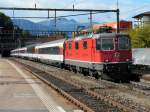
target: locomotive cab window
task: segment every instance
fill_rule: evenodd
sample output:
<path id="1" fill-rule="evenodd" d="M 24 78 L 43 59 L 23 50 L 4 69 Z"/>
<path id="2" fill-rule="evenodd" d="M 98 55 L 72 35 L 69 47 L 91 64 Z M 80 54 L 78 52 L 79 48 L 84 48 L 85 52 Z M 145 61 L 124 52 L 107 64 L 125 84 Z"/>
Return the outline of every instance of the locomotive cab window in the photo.
<path id="1" fill-rule="evenodd" d="M 75 48 L 78 49 L 79 49 L 79 43 L 77 42 L 75 42 Z"/>
<path id="2" fill-rule="evenodd" d="M 87 49 L 87 41 L 83 41 L 83 48 L 86 49 Z"/>
<path id="3" fill-rule="evenodd" d="M 105 38 L 107 39 L 102 38 L 101 41 L 101 49 L 104 50 L 114 50 L 114 45 L 113 38 Z"/>
<path id="4" fill-rule="evenodd" d="M 124 37 L 126 36 L 122 37 L 119 37 L 119 41 L 118 39 L 119 43 L 119 49 L 122 50 L 126 50 L 130 49 L 130 42 L 128 38 L 129 37 Z"/>

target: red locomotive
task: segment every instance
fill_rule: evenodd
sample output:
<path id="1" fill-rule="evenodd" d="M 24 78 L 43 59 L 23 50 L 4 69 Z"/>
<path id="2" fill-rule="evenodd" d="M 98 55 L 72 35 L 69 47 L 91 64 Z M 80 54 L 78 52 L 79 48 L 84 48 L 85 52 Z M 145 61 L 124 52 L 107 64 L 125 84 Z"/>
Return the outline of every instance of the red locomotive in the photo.
<path id="1" fill-rule="evenodd" d="M 93 34 L 86 36 L 86 34 L 83 38 L 83 36 L 76 37 L 75 39 L 70 39 L 65 42 L 65 65 L 70 69 L 71 69 L 76 72 L 81 72 L 85 74 L 89 74 L 97 78 L 101 77 L 109 79 L 122 80 L 130 80 L 131 76 L 131 72 L 132 56 L 130 41 L 129 36 L 125 34 L 119 34 L 105 33 L 103 34 Z"/>

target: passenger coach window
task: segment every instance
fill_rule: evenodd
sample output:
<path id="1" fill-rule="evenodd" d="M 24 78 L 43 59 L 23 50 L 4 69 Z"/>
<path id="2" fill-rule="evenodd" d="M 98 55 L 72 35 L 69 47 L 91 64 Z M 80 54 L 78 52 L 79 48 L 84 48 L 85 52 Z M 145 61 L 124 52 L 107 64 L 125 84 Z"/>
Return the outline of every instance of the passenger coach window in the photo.
<path id="1" fill-rule="evenodd" d="M 102 39 L 102 43 L 101 41 L 102 45 L 102 50 L 114 50 L 114 48 L 113 39 L 110 39 L 106 38 L 108 39 Z"/>
<path id="2" fill-rule="evenodd" d="M 42 54 L 55 54 L 53 55 L 58 54 L 60 53 L 60 51 L 59 47 L 46 47 L 48 48 L 43 48 L 39 49 L 39 53 Z"/>
<path id="3" fill-rule="evenodd" d="M 75 48 L 78 49 L 79 49 L 79 43 L 77 42 L 75 42 Z"/>
<path id="4" fill-rule="evenodd" d="M 87 49 L 87 41 L 83 41 L 83 48 L 86 49 Z"/>
<path id="5" fill-rule="evenodd" d="M 128 38 L 126 37 L 119 37 L 119 49 L 122 50 L 128 50 L 130 47 L 130 43 Z"/>

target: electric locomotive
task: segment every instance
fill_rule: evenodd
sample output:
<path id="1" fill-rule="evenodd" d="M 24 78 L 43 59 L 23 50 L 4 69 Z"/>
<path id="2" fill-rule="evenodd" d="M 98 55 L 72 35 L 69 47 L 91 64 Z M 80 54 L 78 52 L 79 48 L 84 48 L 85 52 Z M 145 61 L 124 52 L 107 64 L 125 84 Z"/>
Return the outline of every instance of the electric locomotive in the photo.
<path id="1" fill-rule="evenodd" d="M 65 65 L 70 69 L 71 69 L 76 72 L 81 72 L 86 75 L 88 74 L 93 76 L 97 78 L 101 77 L 108 80 L 123 81 L 128 81 L 134 79 L 136 79 L 138 76 L 132 74 L 131 72 L 132 56 L 131 45 L 129 35 L 125 34 L 107 33 L 104 33 L 100 34 L 94 34 L 81 36 L 77 37 L 74 39 L 70 39 L 66 40 L 65 45 L 65 55 L 64 53 L 65 59 Z"/>

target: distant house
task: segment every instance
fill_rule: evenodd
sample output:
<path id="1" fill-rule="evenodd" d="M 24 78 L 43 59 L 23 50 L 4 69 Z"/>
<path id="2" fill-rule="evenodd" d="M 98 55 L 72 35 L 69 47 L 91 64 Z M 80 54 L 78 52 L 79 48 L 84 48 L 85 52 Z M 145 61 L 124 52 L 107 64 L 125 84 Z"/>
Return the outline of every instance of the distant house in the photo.
<path id="1" fill-rule="evenodd" d="M 116 32 L 117 30 L 117 22 L 106 22 L 108 23 L 95 24 L 93 25 L 93 29 L 94 31 L 100 28 L 105 27 L 111 27 L 112 28 L 112 32 Z M 121 20 L 119 23 L 120 28 L 120 32 L 128 32 L 131 28 L 132 30 L 132 22 L 130 21 Z M 86 31 L 89 29 L 84 29 L 86 30 L 82 30 L 82 31 Z"/>
<path id="2" fill-rule="evenodd" d="M 145 12 L 137 15 L 132 18 L 135 18 L 137 20 L 135 21 L 137 26 L 139 27 L 143 27 L 144 25 L 148 25 L 149 24 L 150 26 L 150 10 L 149 12 Z"/>

